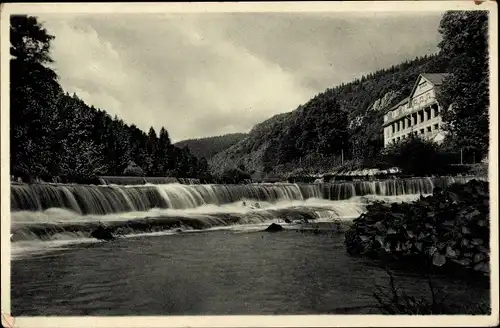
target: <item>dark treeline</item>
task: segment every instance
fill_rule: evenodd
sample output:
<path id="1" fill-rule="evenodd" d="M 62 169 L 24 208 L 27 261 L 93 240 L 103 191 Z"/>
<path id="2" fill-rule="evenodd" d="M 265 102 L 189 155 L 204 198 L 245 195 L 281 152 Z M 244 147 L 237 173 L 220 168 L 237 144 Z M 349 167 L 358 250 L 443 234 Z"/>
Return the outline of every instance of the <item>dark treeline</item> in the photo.
<path id="1" fill-rule="evenodd" d="M 252 164 L 251 170 L 271 174 L 283 174 L 298 170 L 315 172 L 348 167 L 352 169 L 381 166 L 380 158 L 383 147 L 383 117 L 389 108 L 409 95 L 419 73 L 451 73 L 450 78 L 446 79 L 438 98 L 445 112 L 443 118 L 448 135 L 442 148 L 451 153 L 468 152 L 475 161 L 479 161 L 487 154 L 489 142 L 488 117 L 489 95 L 487 34 L 488 20 L 487 11 L 451 11 L 444 14 L 440 23 L 439 31 L 443 38 L 439 45 L 440 51 L 436 54 L 416 58 L 367 75 L 355 80 L 324 91 L 290 113 L 278 115 L 256 126 L 246 139 L 215 156 L 210 163 L 214 172 L 248 163 Z"/>
<path id="2" fill-rule="evenodd" d="M 189 148 L 191 152 L 199 158 L 204 158 L 208 160 L 213 156 L 218 153 L 244 139 L 248 135 L 244 133 L 231 133 L 231 134 L 195 139 L 191 139 L 185 140 L 175 143 L 176 146 L 181 148 L 185 147 Z"/>
<path id="3" fill-rule="evenodd" d="M 11 16 L 10 39 L 11 39 L 10 82 L 11 93 L 10 116 L 11 174 L 26 181 L 35 177 L 50 181 L 55 177 L 63 181 L 84 182 L 92 181 L 96 175 L 137 175 L 182 177 L 203 179 L 207 177 L 208 165 L 205 159 L 194 156 L 187 147 L 179 148 L 171 143 L 167 130 L 163 127 L 158 133 L 151 127 L 147 134 L 134 125 L 126 125 L 118 116 L 112 117 L 103 110 L 88 105 L 76 96 L 64 92 L 58 82 L 57 73 L 49 66 L 53 61 L 50 56 L 50 43 L 54 38 L 38 21 L 36 17 L 24 16 Z"/>

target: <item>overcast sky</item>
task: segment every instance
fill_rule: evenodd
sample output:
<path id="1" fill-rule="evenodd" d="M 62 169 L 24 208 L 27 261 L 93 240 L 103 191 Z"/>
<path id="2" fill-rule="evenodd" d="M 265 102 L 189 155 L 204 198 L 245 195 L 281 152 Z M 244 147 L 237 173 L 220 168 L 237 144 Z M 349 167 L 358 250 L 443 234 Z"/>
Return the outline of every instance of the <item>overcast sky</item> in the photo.
<path id="1" fill-rule="evenodd" d="M 167 128 L 173 141 L 236 132 L 246 132 L 254 125 L 278 113 L 290 111 L 325 89 L 414 57 L 436 52 L 440 37 L 437 31 L 441 13 L 421 13 L 407 14 L 367 14 L 330 13 L 290 14 L 247 13 L 173 14 L 38 15 L 44 26 L 56 37 L 51 47 L 56 70 L 63 88 L 70 93 L 74 92 L 87 103 L 120 117 L 128 124 L 134 124 L 146 131 L 152 125 L 158 132 L 162 125 Z"/>

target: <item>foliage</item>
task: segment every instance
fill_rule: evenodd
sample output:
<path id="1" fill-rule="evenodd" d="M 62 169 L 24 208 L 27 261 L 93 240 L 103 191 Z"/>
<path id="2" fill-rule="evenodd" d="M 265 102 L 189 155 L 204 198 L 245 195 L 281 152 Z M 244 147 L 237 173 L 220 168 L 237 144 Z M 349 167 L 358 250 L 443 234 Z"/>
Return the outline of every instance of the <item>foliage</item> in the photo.
<path id="1" fill-rule="evenodd" d="M 389 204 L 378 202 L 368 206 L 367 212 L 355 220 L 352 227 L 346 234 L 345 244 L 349 253 L 353 255 L 366 255 L 397 260 L 414 259 L 423 263 L 430 260 L 434 266 L 440 267 L 453 264 L 489 275 L 489 195 L 488 182 L 473 180 L 464 185 L 456 184 L 450 186 L 445 190 L 435 189 L 432 196 L 422 197 L 413 203 Z"/>
<path id="2" fill-rule="evenodd" d="M 243 133 L 234 133 L 232 134 L 228 134 L 217 136 L 204 138 L 183 140 L 175 144 L 177 147 L 182 148 L 186 146 L 190 149 L 193 154 L 199 158 L 204 158 L 208 160 L 213 156 L 218 153 L 230 147 L 240 141 L 244 139 L 247 135 Z"/>
<path id="3" fill-rule="evenodd" d="M 11 56 L 10 67 L 11 112 L 10 117 L 11 135 L 10 142 L 11 160 L 14 165 L 13 171 L 22 174 L 33 173 L 37 175 L 49 174 L 57 171 L 58 154 L 61 150 L 62 145 L 52 141 L 57 130 L 57 123 L 60 114 L 57 109 L 57 104 L 61 94 L 61 89 L 57 81 L 57 74 L 48 66 L 52 61 L 49 52 L 50 41 L 54 38 L 33 17 L 21 16 L 11 16 L 10 38 L 11 42 L 10 52 Z"/>
<path id="4" fill-rule="evenodd" d="M 144 176 L 144 172 L 135 162 L 131 161 L 130 161 L 128 166 L 127 167 L 124 171 L 124 175 L 127 176 Z"/>
<path id="5" fill-rule="evenodd" d="M 446 123 L 445 127 L 449 132 L 446 142 L 457 151 L 461 149 L 475 153 L 478 162 L 487 154 L 489 145 L 489 76 L 488 53 L 488 11 L 451 11 L 445 13 L 440 23 L 439 31 L 444 38 L 439 45 L 441 51 L 439 55 L 450 63 L 450 76 L 446 78 L 438 95 L 438 100 L 444 109 L 448 109 L 443 115 L 443 119 Z"/>
<path id="6" fill-rule="evenodd" d="M 445 158 L 441 153 L 438 145 L 432 141 L 423 139 L 417 136 L 412 135 L 408 138 L 404 139 L 397 143 L 393 143 L 383 150 L 384 160 L 387 163 L 391 166 L 400 168 L 404 174 L 408 174 L 418 176 L 424 176 L 441 172 L 446 163 L 444 162 Z"/>
<path id="7" fill-rule="evenodd" d="M 47 181 L 57 176 L 64 177 L 64 181 L 90 181 L 97 175 L 112 175 L 133 174 L 137 175 L 189 177 L 208 177 L 208 165 L 206 160 L 199 160 L 186 148 L 181 149 L 172 145 L 167 130 L 162 128 L 158 137 L 152 126 L 147 135 L 134 125 L 128 125 L 116 116 L 113 118 L 104 111 L 87 105 L 77 96 L 64 93 L 57 80 L 57 75 L 48 65 L 53 62 L 50 56 L 50 42 L 55 38 L 38 22 L 36 17 L 26 16 L 11 16 L 10 38 L 11 42 L 11 105 L 11 170 L 13 175 L 29 179 L 35 175 Z M 137 165 L 130 166 L 131 161 Z"/>

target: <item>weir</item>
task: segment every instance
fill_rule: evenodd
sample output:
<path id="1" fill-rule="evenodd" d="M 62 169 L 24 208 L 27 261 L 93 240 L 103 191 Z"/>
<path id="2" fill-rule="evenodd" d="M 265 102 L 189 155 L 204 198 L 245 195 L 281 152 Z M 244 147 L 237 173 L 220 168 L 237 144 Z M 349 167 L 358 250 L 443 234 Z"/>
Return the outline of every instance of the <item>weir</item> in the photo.
<path id="1" fill-rule="evenodd" d="M 375 181 L 359 181 L 339 183 L 297 184 L 255 184 L 233 185 L 197 184 L 177 184 L 137 185 L 80 185 L 34 184 L 29 185 L 17 184 L 11 184 L 11 211 L 41 211 L 51 208 L 63 208 L 83 215 L 92 214 L 100 215 L 125 212 L 146 211 L 154 208 L 173 209 L 188 209 L 210 204 L 215 205 L 222 205 L 246 200 L 272 202 L 287 200 L 304 200 L 312 198 L 320 198 L 330 200 L 345 200 L 353 197 L 370 195 L 389 196 L 428 194 L 432 193 L 434 187 L 444 188 L 453 183 L 465 183 L 473 179 L 485 179 L 476 177 L 436 177 L 429 178 L 395 179 Z"/>

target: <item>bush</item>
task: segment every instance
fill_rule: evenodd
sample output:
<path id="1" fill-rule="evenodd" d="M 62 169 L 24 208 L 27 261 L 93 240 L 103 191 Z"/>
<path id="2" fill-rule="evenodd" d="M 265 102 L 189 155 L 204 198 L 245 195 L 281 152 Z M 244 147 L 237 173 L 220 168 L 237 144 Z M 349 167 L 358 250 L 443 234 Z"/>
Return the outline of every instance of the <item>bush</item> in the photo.
<path id="1" fill-rule="evenodd" d="M 145 175 L 144 172 L 135 162 L 131 161 L 130 161 L 128 165 L 125 169 L 124 171 L 124 175 L 129 176 L 143 176 Z"/>
<path id="2" fill-rule="evenodd" d="M 436 187 L 432 196 L 423 197 L 412 203 L 388 204 L 377 202 L 367 207 L 367 212 L 353 221 L 353 225 L 346 234 L 345 244 L 350 255 L 364 255 L 393 260 L 408 260 L 418 263 L 432 263 L 435 267 L 452 266 L 457 266 L 475 271 L 489 276 L 489 195 L 488 182 L 472 180 L 465 184 L 452 184 L 444 191 Z"/>
<path id="3" fill-rule="evenodd" d="M 395 166 L 400 168 L 404 174 L 410 174 L 418 176 L 423 176 L 437 173 L 442 170 L 445 162 L 437 144 L 431 141 L 422 139 L 416 136 L 411 136 L 410 138 L 404 139 L 398 143 L 393 144 L 383 150 L 383 161 L 387 163 L 391 166 Z"/>

